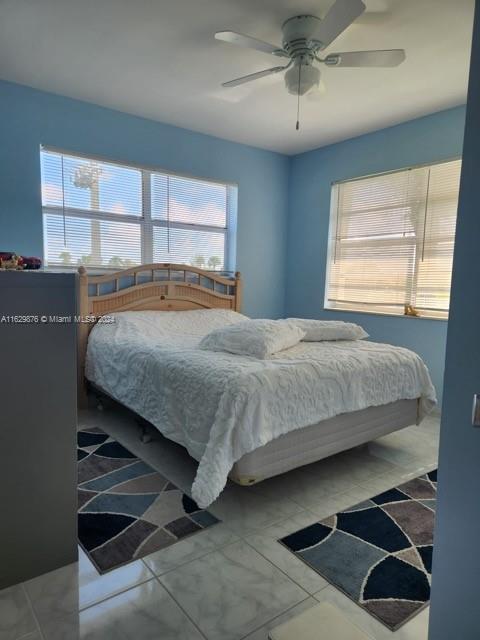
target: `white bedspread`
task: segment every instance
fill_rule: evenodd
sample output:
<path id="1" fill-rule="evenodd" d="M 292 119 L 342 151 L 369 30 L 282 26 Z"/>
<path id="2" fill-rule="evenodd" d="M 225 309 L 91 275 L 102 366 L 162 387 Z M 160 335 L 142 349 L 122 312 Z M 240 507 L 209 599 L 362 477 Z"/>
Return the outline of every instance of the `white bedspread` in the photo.
<path id="1" fill-rule="evenodd" d="M 216 327 L 244 320 L 245 316 L 224 309 L 174 312 L 125 312 L 116 314 L 113 324 L 98 323 L 91 332 L 88 345 L 86 375 L 89 380 L 156 426 L 163 435 L 183 445 L 200 462 L 191 495 L 203 509 L 211 504 L 223 489 L 233 464 L 245 454 L 288 432 L 340 414 L 405 399 L 421 398 L 421 415 L 430 411 L 436 403 L 435 392 L 427 368 L 418 355 L 406 349 L 362 340 L 309 343 L 302 342 L 265 360 L 225 353 L 204 351 L 196 348 L 200 338 Z"/>

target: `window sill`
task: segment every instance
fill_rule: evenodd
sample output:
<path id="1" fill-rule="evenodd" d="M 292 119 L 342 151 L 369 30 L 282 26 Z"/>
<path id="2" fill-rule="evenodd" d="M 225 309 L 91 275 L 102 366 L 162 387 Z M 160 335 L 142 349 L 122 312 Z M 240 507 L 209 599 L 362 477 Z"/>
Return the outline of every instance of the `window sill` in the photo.
<path id="1" fill-rule="evenodd" d="M 85 265 L 66 265 L 64 266 L 56 265 L 54 266 L 46 266 L 41 269 L 45 272 L 56 273 L 77 273 L 80 266 L 85 266 L 86 269 L 89 276 L 104 275 L 110 273 L 115 273 L 122 270 L 128 267 L 121 268 L 121 267 L 102 268 L 96 267 L 89 267 Z"/>
<path id="2" fill-rule="evenodd" d="M 145 266 L 145 272 L 151 271 L 146 265 L 142 265 L 132 265 L 129 267 L 91 267 L 84 265 L 87 271 L 88 276 L 95 276 L 119 273 L 120 272 L 135 267 L 140 267 Z M 50 273 L 76 273 L 81 265 L 67 265 L 63 266 L 57 265 L 55 266 L 49 266 L 41 267 L 39 271 Z M 204 268 L 199 268 L 204 272 L 214 274 L 225 277 L 234 277 L 237 269 L 226 269 L 216 270 Z M 184 267 L 188 268 L 191 265 L 185 265 L 179 264 L 180 271 Z M 168 264 L 166 263 L 152 263 L 155 264 Z M 175 271 L 173 267 L 171 271 Z"/>
<path id="3" fill-rule="evenodd" d="M 340 313 L 357 314 L 379 316 L 383 317 L 398 318 L 403 318 L 411 320 L 427 320 L 432 321 L 448 322 L 448 318 L 442 318 L 434 316 L 416 316 L 376 311 L 370 311 L 351 309 L 341 309 L 329 307 L 324 307 L 323 310 L 329 312 Z"/>

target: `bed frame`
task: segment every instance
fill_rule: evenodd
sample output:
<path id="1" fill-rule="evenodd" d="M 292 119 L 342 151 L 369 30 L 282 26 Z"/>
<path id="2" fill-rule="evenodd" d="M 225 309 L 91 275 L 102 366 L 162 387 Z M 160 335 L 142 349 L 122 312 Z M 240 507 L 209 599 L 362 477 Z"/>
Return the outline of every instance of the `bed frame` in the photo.
<path id="1" fill-rule="evenodd" d="M 147 310 L 180 311 L 198 309 L 220 308 L 240 311 L 242 299 L 242 281 L 239 271 L 230 277 L 184 264 L 152 263 L 102 275 L 89 276 L 84 266 L 79 266 L 79 292 L 78 313 L 83 320 L 78 326 L 78 402 L 80 407 L 87 407 L 87 388 L 84 374 L 86 354 L 89 332 L 100 317 L 111 313 L 129 310 Z"/>
<path id="2" fill-rule="evenodd" d="M 240 311 L 242 296 L 242 282 L 239 271 L 232 277 L 182 264 L 158 263 L 138 266 L 106 275 L 89 276 L 84 266 L 79 267 L 79 314 L 84 320 L 78 327 L 78 390 L 79 406 L 87 407 L 87 388 L 84 373 L 88 336 L 93 325 L 100 317 L 116 312 L 130 310 L 152 310 L 173 311 L 218 308 Z M 242 457 L 232 468 L 230 478 L 239 484 L 249 485 L 362 444 L 379 437 L 418 422 L 418 400 L 402 400 L 390 404 L 344 414 L 286 434 Z"/>

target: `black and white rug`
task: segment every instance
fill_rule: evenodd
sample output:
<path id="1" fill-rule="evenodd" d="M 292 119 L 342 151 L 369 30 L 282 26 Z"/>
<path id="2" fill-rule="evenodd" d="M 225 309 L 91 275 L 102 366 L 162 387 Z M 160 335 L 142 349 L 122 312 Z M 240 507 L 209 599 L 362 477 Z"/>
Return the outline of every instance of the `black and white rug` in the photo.
<path id="1" fill-rule="evenodd" d="M 429 603 L 437 477 L 437 470 L 425 475 L 412 480 L 285 537 L 279 541 L 336 587 L 394 632 Z"/>
<path id="2" fill-rule="evenodd" d="M 195 502 L 160 473 L 137 457 L 99 428 L 78 431 L 78 534 L 81 545 L 101 574 L 170 545 L 185 537 L 196 533 L 219 522 L 212 514 L 199 508 Z"/>

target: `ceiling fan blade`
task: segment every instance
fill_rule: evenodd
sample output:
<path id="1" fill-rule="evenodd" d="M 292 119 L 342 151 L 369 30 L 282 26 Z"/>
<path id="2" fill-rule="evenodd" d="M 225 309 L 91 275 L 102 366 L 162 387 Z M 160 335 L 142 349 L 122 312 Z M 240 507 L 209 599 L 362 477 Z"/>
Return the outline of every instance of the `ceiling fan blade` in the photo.
<path id="1" fill-rule="evenodd" d="M 325 49 L 357 18 L 365 11 L 366 7 L 362 0 L 337 0 L 317 28 L 311 38 L 322 43 L 320 49 Z"/>
<path id="2" fill-rule="evenodd" d="M 222 84 L 223 87 L 233 87 L 270 75 L 275 74 L 287 69 L 288 65 L 286 66 L 279 66 L 257 72 L 223 83 Z"/>
<path id="3" fill-rule="evenodd" d="M 406 52 L 402 49 L 395 49 L 393 50 L 380 50 L 338 53 L 333 53 L 327 56 L 324 61 L 328 66 L 349 67 L 394 67 L 399 65 L 406 59 Z"/>
<path id="4" fill-rule="evenodd" d="M 215 38 L 218 40 L 267 53 L 282 57 L 289 57 L 287 53 L 280 47 L 277 47 L 271 44 L 243 34 L 231 31 L 221 31 L 215 33 Z"/>

